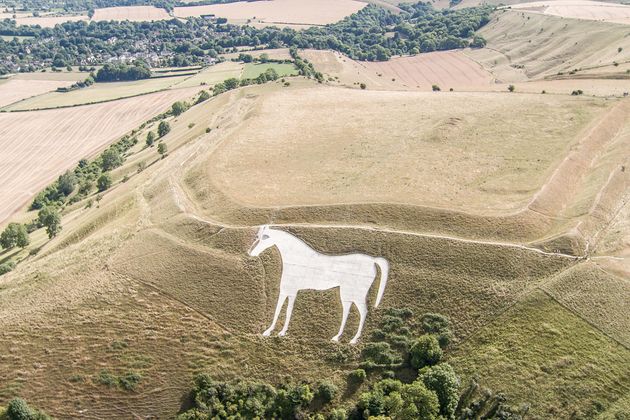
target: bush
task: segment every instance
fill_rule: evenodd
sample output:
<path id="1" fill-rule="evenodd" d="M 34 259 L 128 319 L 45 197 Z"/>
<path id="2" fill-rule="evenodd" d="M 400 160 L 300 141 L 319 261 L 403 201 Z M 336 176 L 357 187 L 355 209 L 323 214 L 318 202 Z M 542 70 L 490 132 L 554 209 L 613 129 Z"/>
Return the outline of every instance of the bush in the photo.
<path id="1" fill-rule="evenodd" d="M 437 92 L 437 91 L 441 91 L 441 89 L 438 85 L 434 84 L 432 86 L 432 91 Z"/>
<path id="2" fill-rule="evenodd" d="M 120 385 L 124 390 L 131 391 L 135 389 L 137 384 L 142 380 L 140 375 L 134 372 L 129 372 L 124 375 L 120 377 L 118 381 Z"/>
<path id="3" fill-rule="evenodd" d="M 432 335 L 426 334 L 417 339 L 411 347 L 410 352 L 410 362 L 411 366 L 417 369 L 438 364 L 442 357 L 442 350 L 436 337 Z"/>
<path id="4" fill-rule="evenodd" d="M 329 382 L 321 382 L 318 386 L 316 393 L 317 398 L 321 399 L 324 403 L 328 403 L 334 399 L 338 393 L 338 388 L 333 384 Z"/>
<path id="5" fill-rule="evenodd" d="M 167 146 L 165 143 L 161 142 L 158 145 L 157 150 L 160 155 L 161 155 L 163 159 L 167 153 Z"/>
<path id="6" fill-rule="evenodd" d="M 7 273 L 11 271 L 15 268 L 15 264 L 13 261 L 10 261 L 0 264 L 0 275 L 6 274 Z"/>
<path id="7" fill-rule="evenodd" d="M 104 173 L 98 178 L 97 183 L 97 187 L 99 192 L 102 192 L 110 188 L 113 182 L 111 177 L 109 173 Z"/>
<path id="8" fill-rule="evenodd" d="M 196 104 L 202 103 L 210 98 L 210 94 L 206 90 L 202 90 L 199 94 L 199 95 L 196 101 Z"/>
<path id="9" fill-rule="evenodd" d="M 452 332 L 450 329 L 450 321 L 447 317 L 440 314 L 430 313 L 422 315 L 421 321 L 421 325 L 424 333 L 432 334 L 436 335 L 441 347 L 444 348 L 448 346 L 452 338 Z"/>
<path id="10" fill-rule="evenodd" d="M 510 84 L 507 89 L 508 89 L 509 92 L 514 92 L 515 90 L 515 86 L 511 84 Z"/>
<path id="11" fill-rule="evenodd" d="M 367 86 L 366 85 L 365 83 L 360 83 L 360 88 L 363 90 L 365 90 Z"/>
<path id="12" fill-rule="evenodd" d="M 372 362 L 377 365 L 384 365 L 389 366 L 402 363 L 402 361 L 399 355 L 392 351 L 390 344 L 386 342 L 372 342 L 366 344 L 362 352 L 362 355 L 367 362 Z"/>
<path id="13" fill-rule="evenodd" d="M 349 379 L 352 383 L 359 384 L 364 382 L 367 376 L 365 370 L 363 369 L 358 369 L 351 371 L 349 375 Z"/>
<path id="14" fill-rule="evenodd" d="M 23 399 L 19 398 L 13 398 L 9 403 L 7 407 L 5 415 L 7 420 L 48 420 L 51 418 L 44 413 L 38 410 L 31 408 Z"/>
<path id="15" fill-rule="evenodd" d="M 578 89 L 579 90 L 573 90 L 571 94 L 571 95 L 576 96 L 582 95 L 583 93 L 583 91 Z"/>

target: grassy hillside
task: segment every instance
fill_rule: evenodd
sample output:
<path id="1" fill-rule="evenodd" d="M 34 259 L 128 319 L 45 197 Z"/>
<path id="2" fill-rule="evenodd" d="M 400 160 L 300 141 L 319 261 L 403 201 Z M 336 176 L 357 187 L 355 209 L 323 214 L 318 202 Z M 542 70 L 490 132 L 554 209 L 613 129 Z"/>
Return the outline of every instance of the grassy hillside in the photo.
<path id="1" fill-rule="evenodd" d="M 628 171 L 619 169 L 624 157 L 615 152 L 628 141 L 626 102 L 520 94 L 392 93 L 376 99 L 373 92 L 329 87 L 295 78 L 288 87 L 278 82 L 238 89 L 216 96 L 175 117 L 165 117 L 173 129 L 161 139 L 169 151 L 162 159 L 153 147 L 131 147 L 123 165 L 112 172 L 113 186 L 97 198 L 96 193 L 63 210 L 63 231 L 51 241 L 40 238 L 35 255 L 25 255 L 15 271 L 0 277 L 0 406 L 17 394 L 56 417 L 108 418 L 133 416 L 169 418 L 188 406 L 193 373 L 206 372 L 223 381 L 239 376 L 276 383 L 327 378 L 342 390 L 334 403 L 349 406 L 381 375 L 375 372 L 358 388 L 347 387 L 348 372 L 360 366 L 361 352 L 390 309 L 408 307 L 418 316 L 431 311 L 449 316 L 455 337 L 446 357 L 465 381 L 478 372 L 480 384 L 507 395 L 511 404 L 529 404 L 532 416 L 542 418 L 628 413 L 628 307 L 622 303 L 629 289 L 623 273 L 619 279 L 598 271 L 591 261 L 573 256 L 584 248 L 562 248 L 580 228 L 590 256 L 614 257 L 626 252 L 625 223 L 615 217 L 627 211 Z M 270 223 L 299 237 L 320 252 L 334 254 L 361 252 L 390 260 L 390 275 L 382 304 L 374 310 L 374 285 L 369 295 L 370 310 L 364 336 L 357 347 L 347 344 L 359 321 L 353 309 L 340 344 L 329 341 L 339 327 L 341 309 L 337 290 L 299 292 L 287 337 L 261 337 L 274 312 L 281 266 L 279 253 L 273 249 L 258 257 L 247 256 L 259 224 Z M 430 179 L 436 192 L 453 193 L 471 188 L 471 182 L 442 157 L 459 152 L 464 171 L 482 171 L 484 153 L 503 157 L 486 176 L 489 182 L 503 182 L 504 192 L 485 190 L 488 196 L 518 194 L 517 203 L 534 203 L 522 213 L 492 208 L 480 194 L 477 208 L 460 198 L 435 209 L 428 193 L 417 192 Z M 365 181 L 360 176 L 380 164 L 386 169 L 380 177 L 398 175 L 363 200 L 326 196 L 326 182 L 338 183 L 345 198 L 362 185 L 378 186 L 379 177 Z M 511 162 L 528 147 L 519 140 L 535 141 L 542 134 L 546 140 L 523 161 Z M 307 186 L 318 201 L 289 201 Z M 346 153 L 353 155 L 336 172 L 326 164 Z M 401 178 L 415 167 L 423 167 L 427 175 Z M 141 138 L 156 128 L 157 120 L 136 133 Z M 414 139 L 392 151 L 388 141 Z M 554 119 L 568 122 L 564 129 L 552 124 Z M 271 120 L 267 107 L 282 111 Z M 527 123 L 515 120 L 515 115 L 527 116 Z M 259 195 L 268 184 L 278 187 Z M 327 109 L 323 103 L 345 105 Z M 501 132 L 501 124 L 514 130 Z M 265 124 L 275 126 L 274 136 Z M 297 150 L 309 152 L 301 159 Z"/>

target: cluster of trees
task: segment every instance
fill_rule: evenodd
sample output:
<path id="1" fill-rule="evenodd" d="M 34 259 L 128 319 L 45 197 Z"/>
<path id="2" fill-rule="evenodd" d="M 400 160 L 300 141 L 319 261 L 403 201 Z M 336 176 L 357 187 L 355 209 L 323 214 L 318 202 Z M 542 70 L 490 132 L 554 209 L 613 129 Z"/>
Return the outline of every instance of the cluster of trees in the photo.
<path id="1" fill-rule="evenodd" d="M 12 70 L 34 71 L 45 65 L 60 67 L 68 65 L 101 64 L 123 55 L 147 56 L 153 53 L 161 58 L 161 65 L 182 66 L 205 63 L 207 57 L 213 57 L 239 46 L 255 47 L 264 45 L 270 48 L 285 47 L 328 49 L 339 51 L 359 60 L 386 60 L 395 55 L 484 45 L 486 41 L 473 33 L 487 22 L 492 8 L 486 6 L 459 10 L 434 10 L 429 4 L 404 4 L 399 14 L 371 5 L 337 23 L 298 31 L 288 28 L 280 29 L 276 27 L 258 28 L 220 23 L 216 19 L 192 18 L 185 21 L 176 20 L 148 22 L 67 22 L 52 28 L 43 28 L 36 26 L 16 26 L 15 21 L 7 19 L 0 21 L 0 36 L 28 36 L 33 38 L 20 40 L 0 41 L 0 56 L 7 57 L 0 67 L 0 73 Z M 132 70 L 135 78 L 146 73 L 143 69 Z"/>
<path id="2" fill-rule="evenodd" d="M 151 71 L 146 63 L 136 60 L 133 64 L 129 65 L 120 63 L 118 64 L 105 64 L 96 74 L 95 80 L 98 82 L 125 81 L 146 79 L 151 77 Z"/>
<path id="3" fill-rule="evenodd" d="M 201 0 L 192 2 L 188 2 L 179 0 L 64 0 L 62 3 L 57 0 L 20 0 L 19 5 L 19 10 L 32 11 L 36 12 L 41 11 L 62 10 L 66 12 L 77 12 L 92 11 L 97 8 L 125 6 L 150 5 L 170 11 L 176 6 L 200 5 L 224 3 L 230 3 L 240 0 Z M 16 12 L 18 9 L 14 7 L 9 10 Z"/>
<path id="4" fill-rule="evenodd" d="M 254 84 L 263 84 L 267 82 L 278 80 L 279 76 L 276 70 L 272 68 L 269 68 L 255 78 L 251 79 L 247 78 L 240 79 L 234 78 L 229 78 L 213 86 L 213 95 L 215 96 L 225 92 L 231 90 L 235 89 L 239 87 L 246 86 Z"/>
<path id="5" fill-rule="evenodd" d="M 359 394 L 355 403 L 344 404 L 336 386 L 328 382 L 273 385 L 257 381 L 220 382 L 204 374 L 197 375 L 192 393 L 193 408 L 179 415 L 179 419 L 273 418 L 354 419 L 420 419 L 427 420 L 450 419 L 521 419 L 523 413 L 510 408 L 502 395 L 481 388 L 474 379 L 467 387 L 461 387 L 460 381 L 452 367 L 444 361 L 444 351 L 453 339 L 449 319 L 439 314 L 424 314 L 417 323 L 409 309 L 391 309 L 382 317 L 380 327 L 373 332 L 369 343 L 364 344 L 361 354 L 361 367 L 348 374 L 348 389 L 342 395 L 351 395 L 361 386 L 366 390 Z"/>

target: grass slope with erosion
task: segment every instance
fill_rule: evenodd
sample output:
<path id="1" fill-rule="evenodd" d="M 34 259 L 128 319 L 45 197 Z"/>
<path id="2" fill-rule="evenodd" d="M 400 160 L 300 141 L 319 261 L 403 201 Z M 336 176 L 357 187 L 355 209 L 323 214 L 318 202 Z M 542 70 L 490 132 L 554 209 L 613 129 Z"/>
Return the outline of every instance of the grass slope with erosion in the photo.
<path id="1" fill-rule="evenodd" d="M 486 49 L 472 50 L 466 54 L 494 73 L 497 79 L 507 82 L 554 77 L 577 70 L 576 76 L 585 71 L 593 78 L 597 78 L 599 74 L 618 70 L 614 63 L 621 65 L 630 61 L 630 42 L 627 25 L 563 18 L 519 11 L 503 9 L 494 13 L 490 22 L 478 31 L 487 41 Z M 620 73 L 625 74 L 625 68 Z"/>
<path id="2" fill-rule="evenodd" d="M 314 114 L 326 112 L 314 102 L 319 96 L 350 101 L 358 110 L 354 118 L 370 115 L 372 128 L 399 119 L 387 137 L 419 132 L 407 146 L 384 152 L 379 131 L 346 132 L 349 139 L 337 146 L 353 157 L 338 167 L 348 173 L 328 173 L 331 182 L 361 185 L 361 167 L 378 158 L 380 163 L 395 162 L 414 150 L 455 150 L 448 130 L 418 130 L 396 107 L 421 109 L 423 127 L 461 127 L 478 122 L 480 131 L 492 123 L 471 111 L 459 123 L 449 120 L 448 109 L 458 110 L 456 102 L 482 101 L 474 95 L 403 93 L 387 96 L 380 114 L 369 114 L 375 95 L 367 91 L 350 91 L 294 80 L 289 88 L 279 82 L 229 91 L 169 119 L 173 130 L 163 138 L 170 154 L 161 160 L 153 148 L 135 149 L 114 173 L 115 184 L 95 207 L 78 203 L 65 211 L 62 233 L 0 281 L 0 402 L 19 394 L 56 417 L 101 418 L 129 415 L 171 417 L 185 405 L 193 373 L 204 371 L 221 380 L 239 376 L 270 381 L 329 379 L 345 390 L 348 371 L 357 367 L 359 349 L 345 344 L 357 325 L 357 313 L 352 313 L 341 344 L 329 342 L 339 326 L 340 307 L 336 290 L 299 293 L 288 337 L 263 339 L 260 334 L 269 324 L 278 291 L 280 260 L 275 250 L 253 259 L 246 254 L 260 223 L 273 223 L 299 236 L 316 249 L 328 253 L 364 252 L 390 259 L 390 276 L 381 307 L 370 310 L 363 338 L 368 339 L 389 308 L 407 306 L 417 314 L 435 311 L 450 316 L 456 337 L 448 358 L 463 379 L 479 373 L 482 384 L 504 393 L 512 404 L 529 403 L 531 416 L 542 418 L 599 414 L 610 417 L 628 412 L 628 381 L 627 306 L 617 304 L 628 291 L 627 276 L 616 282 L 616 296 L 608 299 L 603 281 L 612 281 L 605 272 L 593 278 L 596 260 L 579 260 L 559 252 L 544 252 L 517 239 L 497 241 L 489 230 L 468 235 L 462 223 L 457 234 L 432 233 L 410 221 L 432 209 L 418 206 L 392 226 L 385 222 L 397 205 L 384 202 L 366 207 L 359 202 L 343 206 L 282 205 L 278 197 L 264 209 L 236 201 L 224 181 L 277 182 L 279 190 L 292 184 L 266 172 L 269 165 L 284 165 L 300 157 L 291 152 L 295 138 L 283 139 L 282 129 L 291 130 L 306 104 Z M 584 210 L 575 214 L 593 243 L 589 254 L 605 257 L 601 252 L 626 252 L 624 221 L 606 216 L 627 212 L 627 175 L 619 176 L 616 147 L 625 147 L 625 129 L 615 129 L 607 141 L 596 142 L 583 176 L 563 178 L 564 185 L 588 185 L 575 194 L 560 195 L 557 206 Z M 485 102 L 495 120 L 505 121 L 520 108 L 548 106 L 590 128 L 626 103 L 596 104 L 602 100 L 549 98 L 547 105 L 531 95 L 505 93 Z M 278 98 L 297 101 L 291 109 L 273 116 L 278 130 L 267 149 L 245 157 L 252 170 L 237 174 L 212 169 L 228 157 L 236 165 L 246 132 L 265 116 L 265 107 L 277 104 Z M 544 197 L 555 176 L 564 173 L 562 155 L 579 162 L 582 137 L 577 128 L 544 166 L 535 153 L 511 169 L 516 173 L 528 164 L 540 178 L 528 188 L 528 196 Z M 313 168 L 306 164 L 289 172 L 304 181 L 331 158 L 312 149 Z M 445 175 L 432 180 L 446 193 L 469 187 L 467 181 Z M 486 143 L 461 143 L 469 159 L 481 159 Z M 520 146 L 516 137 L 496 135 L 506 156 Z M 450 225 L 458 213 L 447 207 L 440 210 L 440 229 Z M 414 197 L 404 190 L 407 181 L 393 180 L 388 188 L 401 190 L 399 201 L 408 202 Z M 553 129 L 542 114 L 531 113 L 531 124 L 539 124 L 541 132 Z M 337 113 L 327 116 L 327 124 L 348 124 L 352 116 Z M 445 159 L 415 161 L 416 166 L 446 165 Z M 365 386 L 339 397 L 341 403 L 355 399 Z M 356 151 L 350 147 L 353 141 L 376 144 Z M 487 215 L 495 230 L 503 230 L 495 215 Z M 128 377 L 140 377 L 130 390 L 123 385 Z M 502 188 L 522 195 L 517 182 Z M 319 222 L 303 216 L 317 210 Z M 248 187 L 249 200 L 256 198 L 256 189 Z M 622 114 L 621 127 L 627 127 L 627 112 Z M 145 161 L 147 168 L 138 173 L 138 163 Z M 581 293 L 573 293 L 579 280 Z M 309 138 L 305 126 L 300 135 Z"/>

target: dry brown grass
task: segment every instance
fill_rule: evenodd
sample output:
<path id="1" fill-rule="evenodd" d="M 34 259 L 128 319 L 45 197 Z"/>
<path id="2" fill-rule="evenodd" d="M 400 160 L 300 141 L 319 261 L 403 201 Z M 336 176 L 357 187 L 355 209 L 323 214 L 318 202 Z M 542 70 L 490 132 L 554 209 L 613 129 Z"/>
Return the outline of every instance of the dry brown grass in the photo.
<path id="1" fill-rule="evenodd" d="M 612 414 L 628 409 L 622 395 L 628 390 L 628 350 L 603 334 L 623 336 L 625 312 L 606 296 L 599 277 L 585 263 L 562 255 L 547 255 L 512 244 L 468 241 L 444 235 L 453 231 L 466 237 L 540 238 L 567 224 L 530 211 L 516 219 L 404 204 L 424 197 L 390 180 L 389 189 L 400 189 L 396 202 L 282 208 L 247 207 L 233 200 L 234 188 L 225 179 L 242 182 L 225 164 L 222 171 L 214 169 L 230 156 L 232 166 L 246 157 L 256 172 L 249 182 L 278 183 L 279 171 L 265 173 L 265 165 L 283 157 L 283 149 L 298 157 L 296 144 L 314 158 L 292 169 L 293 177 L 320 176 L 316 170 L 354 144 L 344 137 L 368 139 L 346 166 L 356 165 L 344 175 L 350 183 L 375 156 L 405 158 L 388 147 L 374 127 L 382 126 L 403 140 L 403 133 L 434 133 L 449 109 L 463 116 L 457 136 L 440 131 L 428 146 L 407 142 L 411 154 L 435 149 L 447 156 L 458 143 L 472 158 L 484 152 L 508 156 L 521 137 L 531 135 L 516 120 L 501 142 L 483 143 L 499 127 L 494 121 L 510 122 L 515 110 L 530 116 L 529 127 L 539 126 L 550 144 L 544 153 L 523 150 L 518 153 L 536 159 L 550 159 L 529 173 L 536 180 L 523 197 L 552 179 L 553 167 L 580 174 L 574 181 L 567 173 L 533 201 L 557 212 L 573 212 L 571 219 L 606 216 L 626 179 L 611 171 L 620 163 L 618 150 L 624 150 L 627 116 L 619 102 L 603 107 L 603 100 L 548 95 L 370 92 L 319 86 L 296 78 L 288 89 L 277 83 L 236 90 L 209 100 L 170 120 L 174 129 L 164 139 L 170 156 L 158 160 L 155 148 L 133 149 L 124 166 L 115 172 L 116 180 L 126 173 L 133 175 L 104 195 L 99 208 L 84 209 L 80 204 L 67 209 L 60 236 L 43 246 L 39 254 L 0 279 L 0 402 L 19 394 L 57 417 L 115 418 L 133 413 L 136 416 L 172 417 L 184 403 L 193 372 L 207 371 L 222 380 L 238 375 L 258 380 L 318 380 L 325 377 L 344 387 L 346 371 L 356 367 L 358 350 L 345 344 L 358 322 L 354 310 L 341 345 L 329 341 L 336 331 L 341 313 L 336 290 L 299 292 L 288 337 L 264 339 L 259 334 L 269 324 L 278 291 L 280 256 L 273 249 L 258 258 L 247 257 L 257 224 L 274 221 L 324 253 L 362 252 L 387 257 L 391 263 L 390 277 L 380 309 L 371 309 L 364 337 L 367 339 L 387 308 L 409 306 L 417 314 L 439 311 L 452 319 L 457 345 L 449 359 L 465 379 L 480 371 L 484 384 L 507 393 L 510 403 L 530 402 L 534 417 L 566 417 L 574 413 L 588 417 L 595 402 Z M 99 385 L 100 371 L 107 370 L 117 376 L 134 370 L 143 376 L 135 393 Z M 296 137 L 279 129 L 319 121 L 320 136 L 310 142 L 322 142 L 337 153 L 334 157 L 304 140 L 314 128 L 303 127 Z M 615 218 L 600 243 L 624 245 L 613 233 L 627 225 Z M 447 175 L 433 180 L 446 194 L 460 178 Z M 580 163 L 588 151 L 591 164 L 577 166 L 557 164 L 573 150 L 570 160 Z M 565 133 L 557 131 L 545 118 L 567 119 Z M 257 145 L 259 157 L 247 152 L 245 134 Z M 272 122 L 263 121 L 267 107 L 280 107 Z M 414 170 L 422 152 L 404 163 L 406 171 Z M 580 191 L 562 195 L 555 188 L 563 185 Z M 392 225 L 407 232 L 365 229 Z M 137 162 L 151 163 L 142 173 L 135 173 Z M 625 292 L 625 285 L 612 282 L 614 290 Z M 541 287 L 572 311 L 542 293 Z M 264 124 L 276 124 L 272 137 Z M 592 310 L 592 301 L 609 311 Z M 255 191 L 235 191 L 256 198 Z M 486 129 L 485 136 L 467 133 Z M 320 191 L 321 201 L 334 202 Z"/>
<path id="2" fill-rule="evenodd" d="M 216 151 L 207 172 L 221 190 L 238 202 L 251 206 L 271 207 L 371 203 L 409 204 L 463 210 L 480 214 L 508 212 L 522 208 L 550 175 L 589 121 L 606 109 L 604 102 L 555 96 L 495 94 L 373 92 L 332 88 L 306 89 L 280 91 L 260 102 L 230 141 Z M 538 130 L 531 129 L 534 120 Z"/>
<path id="3" fill-rule="evenodd" d="M 487 48 L 465 52 L 469 56 L 479 62 L 501 81 L 509 82 L 555 75 L 559 72 L 567 73 L 575 69 L 585 69 L 630 61 L 630 40 L 627 36 L 627 26 L 593 21 L 581 21 L 512 10 L 499 10 L 493 16 L 491 22 L 478 31 L 488 41 Z M 617 51 L 621 46 L 622 52 Z"/>

